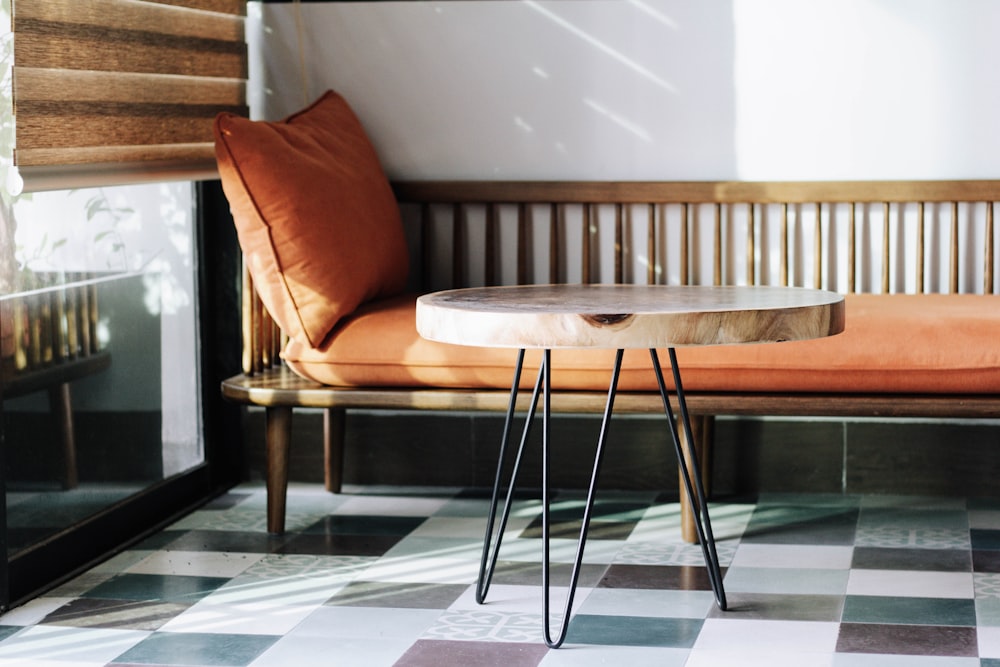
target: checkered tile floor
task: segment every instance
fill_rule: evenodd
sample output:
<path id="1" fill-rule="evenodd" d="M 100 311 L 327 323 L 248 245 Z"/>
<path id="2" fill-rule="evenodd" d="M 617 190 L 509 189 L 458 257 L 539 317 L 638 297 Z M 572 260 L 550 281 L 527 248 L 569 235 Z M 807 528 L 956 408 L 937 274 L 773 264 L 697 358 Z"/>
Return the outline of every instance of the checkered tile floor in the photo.
<path id="1" fill-rule="evenodd" d="M 82 667 L 113 665 L 230 665 L 234 666 L 423 665 L 574 665 L 733 665 L 869 667 L 1000 666 L 1000 500 L 865 496 L 766 495 L 751 502 L 720 502 L 711 506 L 731 611 L 716 610 L 697 547 L 679 541 L 677 505 L 648 494 L 604 494 L 598 504 L 566 646 L 551 651 L 541 642 L 539 503 L 526 500 L 516 506 L 487 605 L 475 604 L 474 590 L 487 502 L 467 494 L 363 488 L 335 497 L 314 486 L 292 486 L 286 536 L 269 538 L 264 529 L 264 494 L 259 486 L 244 486 L 76 579 L 0 617 L 0 665 Z M 579 497 L 565 494 L 558 499 L 553 560 L 570 562 Z M 568 579 L 568 565 L 555 568 L 555 582 Z"/>

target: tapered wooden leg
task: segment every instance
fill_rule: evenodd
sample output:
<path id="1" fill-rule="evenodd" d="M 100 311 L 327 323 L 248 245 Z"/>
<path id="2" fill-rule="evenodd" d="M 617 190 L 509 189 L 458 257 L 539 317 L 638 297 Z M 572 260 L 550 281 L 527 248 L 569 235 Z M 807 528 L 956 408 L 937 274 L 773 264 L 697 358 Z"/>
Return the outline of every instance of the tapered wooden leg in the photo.
<path id="1" fill-rule="evenodd" d="M 50 408 L 62 446 L 63 465 L 62 480 L 62 488 L 71 489 L 78 487 L 78 479 L 77 462 L 70 386 L 69 383 L 62 383 L 49 388 L 49 400 Z"/>
<path id="2" fill-rule="evenodd" d="M 710 492 L 711 470 L 711 434 L 714 421 L 712 416 L 699 415 L 690 417 L 692 436 L 695 440 L 693 450 L 698 458 L 698 463 L 706 493 Z M 684 482 L 681 471 L 679 477 L 682 539 L 691 543 L 697 542 L 697 532 L 694 516 L 697 509 L 692 507 L 684 490 Z M 688 449 L 685 444 L 685 458 L 690 471 L 691 465 L 687 453 Z M 682 440 L 686 443 L 686 436 L 682 428 L 679 433 Z"/>
<path id="3" fill-rule="evenodd" d="M 288 463 L 291 437 L 292 407 L 266 407 L 266 475 L 267 497 L 267 528 L 269 533 L 279 534 L 284 532 L 287 489 L 288 481 Z"/>
<path id="4" fill-rule="evenodd" d="M 344 459 L 346 410 L 342 409 L 328 408 L 324 411 L 324 446 L 325 484 L 326 490 L 332 493 L 341 493 L 343 478 L 343 467 Z"/>

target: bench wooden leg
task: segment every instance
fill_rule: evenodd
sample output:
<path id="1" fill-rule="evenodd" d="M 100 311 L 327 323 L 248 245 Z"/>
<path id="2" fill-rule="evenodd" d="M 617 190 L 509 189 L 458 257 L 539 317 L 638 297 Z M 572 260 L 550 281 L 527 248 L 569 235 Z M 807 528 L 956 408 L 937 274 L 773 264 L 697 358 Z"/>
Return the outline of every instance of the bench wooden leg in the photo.
<path id="1" fill-rule="evenodd" d="M 292 407 L 266 407 L 266 476 L 267 498 L 267 529 L 269 533 L 279 534 L 284 532 L 287 489 L 288 481 L 288 463 L 291 437 Z"/>
<path id="2" fill-rule="evenodd" d="M 49 404 L 57 432 L 62 444 L 63 468 L 62 485 L 63 489 L 72 489 L 78 487 L 78 478 L 77 461 L 70 386 L 69 383 L 62 383 L 49 388 Z"/>
<path id="3" fill-rule="evenodd" d="M 711 479 L 711 461 L 713 417 L 709 415 L 691 415 L 691 424 L 692 436 L 695 440 L 693 449 L 697 455 L 703 483 L 706 493 L 710 493 Z M 694 516 L 698 508 L 692 507 L 684 490 L 684 482 L 681 471 L 679 477 L 682 539 L 691 543 L 697 543 L 697 533 Z M 686 436 L 682 428 L 678 433 L 685 442 Z M 683 450 L 688 451 L 686 445 Z"/>
<path id="4" fill-rule="evenodd" d="M 342 489 L 345 437 L 346 409 L 327 408 L 324 412 L 324 444 L 325 484 L 326 490 L 332 493 L 340 493 Z"/>

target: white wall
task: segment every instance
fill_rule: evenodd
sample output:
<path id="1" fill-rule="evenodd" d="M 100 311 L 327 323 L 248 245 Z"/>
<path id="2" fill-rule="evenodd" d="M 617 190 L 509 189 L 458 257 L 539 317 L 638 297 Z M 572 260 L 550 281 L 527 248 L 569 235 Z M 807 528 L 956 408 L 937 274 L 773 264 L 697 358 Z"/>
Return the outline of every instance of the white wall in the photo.
<path id="1" fill-rule="evenodd" d="M 346 95 L 369 130 L 391 177 L 401 178 L 777 179 L 992 178 L 1000 177 L 1000 89 L 997 85 L 995 43 L 1000 22 L 1000 3 L 987 0 L 649 0 L 478 0 L 469 2 L 251 3 L 252 107 L 255 118 L 279 119 L 331 87 Z"/>

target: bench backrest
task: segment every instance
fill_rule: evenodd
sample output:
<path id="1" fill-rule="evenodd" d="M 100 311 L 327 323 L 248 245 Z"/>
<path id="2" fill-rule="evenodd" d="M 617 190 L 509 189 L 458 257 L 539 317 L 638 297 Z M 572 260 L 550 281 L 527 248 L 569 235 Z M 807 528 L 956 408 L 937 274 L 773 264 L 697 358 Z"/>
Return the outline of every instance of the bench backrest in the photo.
<path id="1" fill-rule="evenodd" d="M 479 285 L 576 282 L 675 284 L 757 284 L 807 286 L 843 292 L 890 293 L 1000 293 L 993 211 L 1000 198 L 1000 181 L 727 182 L 576 182 L 444 181 L 394 183 L 412 251 L 411 289 L 423 291 Z M 277 363 L 283 339 L 255 297 L 249 275 L 244 278 L 244 371 L 251 372 Z"/>

